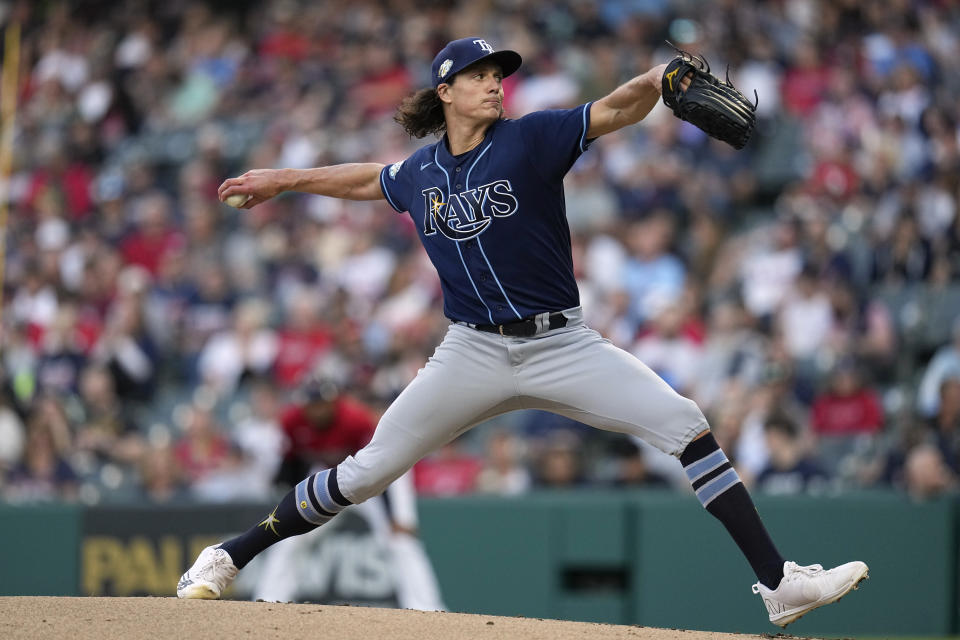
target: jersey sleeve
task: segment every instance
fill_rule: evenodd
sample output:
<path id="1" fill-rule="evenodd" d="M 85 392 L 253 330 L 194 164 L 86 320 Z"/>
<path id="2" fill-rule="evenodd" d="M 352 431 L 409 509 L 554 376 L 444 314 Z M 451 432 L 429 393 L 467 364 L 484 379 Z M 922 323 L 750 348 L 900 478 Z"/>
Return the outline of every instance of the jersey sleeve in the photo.
<path id="1" fill-rule="evenodd" d="M 532 113 L 516 121 L 521 125 L 521 134 L 532 162 L 546 178 L 562 178 L 569 170 L 580 155 L 587 150 L 593 140 L 587 138 L 590 122 L 591 102 L 571 109 L 545 110 Z"/>
<path id="2" fill-rule="evenodd" d="M 413 188 L 412 177 L 409 167 L 415 163 L 409 159 L 385 166 L 381 171 L 380 178 L 381 189 L 387 202 L 399 213 L 403 213 L 409 210 L 409 205 Z"/>

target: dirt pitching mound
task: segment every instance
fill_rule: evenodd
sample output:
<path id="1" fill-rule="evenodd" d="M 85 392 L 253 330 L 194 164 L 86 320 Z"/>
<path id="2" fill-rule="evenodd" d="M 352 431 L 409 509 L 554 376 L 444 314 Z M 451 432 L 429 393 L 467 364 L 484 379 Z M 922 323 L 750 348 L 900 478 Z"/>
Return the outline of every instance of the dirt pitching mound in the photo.
<path id="1" fill-rule="evenodd" d="M 230 638 L 263 640 L 332 639 L 397 640 L 554 640 L 578 639 L 603 640 L 621 639 L 642 640 L 753 640 L 761 637 L 697 631 L 688 631 L 497 616 L 321 605 L 252 602 L 180 600 L 173 598 L 79 598 L 57 597 L 0 597 L 0 638 L 7 640 L 53 638 L 69 640 L 184 638 Z"/>

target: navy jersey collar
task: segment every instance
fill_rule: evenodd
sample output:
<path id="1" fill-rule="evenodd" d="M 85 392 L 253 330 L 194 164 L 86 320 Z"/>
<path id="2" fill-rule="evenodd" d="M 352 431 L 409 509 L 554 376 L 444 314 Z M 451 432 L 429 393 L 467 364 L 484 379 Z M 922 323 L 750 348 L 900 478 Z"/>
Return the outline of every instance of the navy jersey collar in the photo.
<path id="1" fill-rule="evenodd" d="M 503 120 L 502 118 L 491 124 L 485 132 L 484 137 L 474 148 L 462 154 L 455 156 L 450 153 L 448 145 L 448 138 L 446 132 L 437 144 L 437 152 L 436 156 L 439 162 L 444 166 L 448 167 L 462 164 L 474 158 L 476 154 L 482 150 L 487 142 L 491 141 L 493 132 Z"/>

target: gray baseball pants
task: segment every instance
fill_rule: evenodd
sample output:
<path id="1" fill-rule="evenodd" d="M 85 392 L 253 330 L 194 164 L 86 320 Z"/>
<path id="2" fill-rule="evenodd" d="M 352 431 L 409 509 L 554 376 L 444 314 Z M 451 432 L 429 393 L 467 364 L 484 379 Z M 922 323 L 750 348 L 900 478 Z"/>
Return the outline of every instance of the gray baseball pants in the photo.
<path id="1" fill-rule="evenodd" d="M 451 324 L 445 337 L 427 363 L 383 415 L 369 444 L 337 467 L 337 479 L 342 495 L 355 504 L 377 495 L 424 456 L 489 418 L 514 410 L 539 409 L 556 413 L 598 428 L 637 436 L 667 453 L 678 457 L 693 438 L 708 428 L 707 420 L 694 402 L 678 394 L 644 364 L 584 324 L 580 307 L 564 311 L 568 325 L 530 337 L 509 337 L 483 332 L 458 323 Z"/>

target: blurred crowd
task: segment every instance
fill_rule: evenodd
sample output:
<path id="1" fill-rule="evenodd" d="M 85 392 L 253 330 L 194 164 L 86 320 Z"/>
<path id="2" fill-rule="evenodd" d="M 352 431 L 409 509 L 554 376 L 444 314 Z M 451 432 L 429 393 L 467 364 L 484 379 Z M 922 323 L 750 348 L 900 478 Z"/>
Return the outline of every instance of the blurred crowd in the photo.
<path id="1" fill-rule="evenodd" d="M 951 2 L 915 0 L 598 0 L 370 1 L 354 2 L 169 0 L 0 1 L 0 21 L 22 23 L 23 35 L 0 332 L 0 497 L 6 500 L 157 501 L 259 499 L 271 496 L 279 463 L 291 454 L 278 420 L 307 379 L 331 375 L 346 394 L 380 412 L 412 378 L 445 332 L 437 279 L 406 216 L 397 216 L 384 201 L 352 203 L 290 193 L 245 212 L 218 203 L 217 184 L 250 168 L 315 166 L 352 161 L 396 162 L 425 141 L 410 140 L 391 119 L 401 97 L 428 84 L 430 61 L 446 40 L 474 34 L 524 55 L 524 67 L 504 81 L 509 116 L 593 100 L 673 54 L 665 40 L 705 56 L 758 101 L 759 130 L 743 152 L 715 143 L 659 105 L 642 124 L 599 139 L 566 177 L 567 206 L 584 312 L 589 324 L 648 364 L 680 393 L 696 399 L 741 475 L 756 491 L 789 494 L 891 486 L 921 500 L 954 490 L 960 469 L 960 77 L 949 61 L 960 58 L 960 7 Z M 540 411 L 498 417 L 419 463 L 415 476 L 422 495 L 449 495 L 479 491 L 513 495 L 539 487 L 686 487 L 673 466 L 642 444 Z"/>

